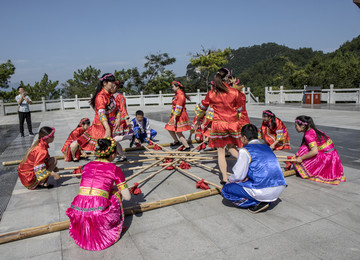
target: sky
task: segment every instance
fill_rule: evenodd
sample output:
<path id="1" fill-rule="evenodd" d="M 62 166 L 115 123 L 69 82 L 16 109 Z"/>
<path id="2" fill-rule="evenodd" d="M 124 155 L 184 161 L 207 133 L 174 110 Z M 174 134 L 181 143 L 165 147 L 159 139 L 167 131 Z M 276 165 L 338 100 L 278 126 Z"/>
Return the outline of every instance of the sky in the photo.
<path id="1" fill-rule="evenodd" d="M 13 84 L 22 81 L 26 84 L 31 84 L 42 79 L 44 72 L 48 74 L 50 80 L 63 83 L 72 78 L 77 69 L 84 69 L 90 65 L 104 73 L 136 67 L 142 72 L 146 55 L 166 52 L 177 61 L 167 68 L 172 70 L 178 76 L 184 76 L 191 55 L 200 51 L 202 46 L 206 49 L 223 49 L 229 47 L 233 49 L 272 42 L 294 48 L 308 47 L 326 52 L 332 52 L 346 42 L 360 35 L 360 9 L 350 0 L 229 0 L 225 1 L 203 0 L 135 0 L 129 1 L 117 0 L 57 0 L 0 0 L 0 63 L 11 60 L 16 69 L 10 80 Z"/>

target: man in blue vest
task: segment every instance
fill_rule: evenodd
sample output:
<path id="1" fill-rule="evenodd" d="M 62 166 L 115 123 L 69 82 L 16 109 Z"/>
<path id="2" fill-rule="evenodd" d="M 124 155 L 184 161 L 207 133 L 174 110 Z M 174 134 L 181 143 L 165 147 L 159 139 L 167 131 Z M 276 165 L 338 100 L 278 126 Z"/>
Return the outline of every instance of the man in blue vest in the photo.
<path id="1" fill-rule="evenodd" d="M 229 182 L 223 186 L 222 193 L 223 197 L 231 202 L 235 205 L 242 208 L 248 208 L 249 211 L 253 213 L 257 213 L 264 210 L 269 207 L 270 202 L 276 201 L 287 185 L 285 181 L 284 176 L 277 159 L 271 148 L 258 140 L 258 131 L 255 125 L 251 124 L 246 124 L 241 131 L 241 140 L 245 146 L 240 149 L 237 161 L 233 169 L 233 174 L 229 178 Z"/>
<path id="2" fill-rule="evenodd" d="M 139 145 L 144 142 L 148 142 L 148 140 L 152 140 L 157 134 L 155 130 L 150 128 L 149 120 L 145 117 L 143 111 L 139 110 L 137 111 L 136 112 L 136 117 L 130 121 L 131 125 L 134 132 L 132 140 L 130 144 L 130 148 L 135 142 L 138 146 Z"/>

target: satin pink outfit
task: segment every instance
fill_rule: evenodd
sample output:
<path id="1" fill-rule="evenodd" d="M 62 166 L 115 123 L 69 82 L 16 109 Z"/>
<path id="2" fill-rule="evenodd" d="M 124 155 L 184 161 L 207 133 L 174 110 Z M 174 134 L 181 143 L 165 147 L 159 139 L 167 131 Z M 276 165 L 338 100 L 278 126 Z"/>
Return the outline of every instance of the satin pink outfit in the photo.
<path id="1" fill-rule="evenodd" d="M 105 249 L 115 243 L 120 237 L 124 219 L 124 214 L 121 201 L 121 196 L 119 192 L 127 187 L 124 176 L 120 168 L 109 162 L 97 161 L 93 161 L 84 166 L 81 180 L 79 193 L 74 199 L 69 208 L 67 209 L 66 214 L 70 219 L 69 233 L 77 245 L 84 249 L 94 251 Z M 119 191 L 112 190 L 114 182 L 117 186 Z"/>
<path id="2" fill-rule="evenodd" d="M 304 136 L 305 144 L 301 145 L 300 150 L 296 153 L 296 157 L 302 156 L 310 151 L 312 147 L 317 146 L 318 148 L 318 154 L 312 158 L 306 159 L 301 163 L 294 162 L 294 165 L 296 169 L 303 179 L 304 178 L 309 179 L 313 181 L 337 185 L 341 182 L 345 182 L 346 180 L 343 171 L 343 167 L 339 156 L 337 152 L 331 139 L 328 137 L 327 141 L 322 137 L 320 142 L 318 139 L 316 133 L 314 129 L 310 128 L 310 129 L 306 131 Z"/>

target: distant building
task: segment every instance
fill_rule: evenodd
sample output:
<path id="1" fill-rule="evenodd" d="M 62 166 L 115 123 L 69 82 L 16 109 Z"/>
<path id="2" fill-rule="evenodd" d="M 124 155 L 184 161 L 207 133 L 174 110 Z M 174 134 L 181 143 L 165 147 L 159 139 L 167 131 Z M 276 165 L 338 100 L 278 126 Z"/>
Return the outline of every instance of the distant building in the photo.
<path id="1" fill-rule="evenodd" d="M 360 9 L 360 0 L 353 0 L 353 1 Z"/>

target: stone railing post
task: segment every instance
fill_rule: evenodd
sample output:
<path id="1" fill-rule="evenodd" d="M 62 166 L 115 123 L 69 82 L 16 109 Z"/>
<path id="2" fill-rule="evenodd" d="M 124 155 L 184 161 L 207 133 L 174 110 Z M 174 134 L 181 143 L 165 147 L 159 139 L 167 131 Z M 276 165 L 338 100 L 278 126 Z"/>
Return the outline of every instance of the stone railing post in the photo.
<path id="1" fill-rule="evenodd" d="M 265 88 L 265 104 L 269 104 L 269 100 L 268 95 L 269 95 L 268 90 L 270 88 L 266 87 Z"/>
<path id="2" fill-rule="evenodd" d="M 197 89 L 197 97 L 196 95 L 197 99 L 197 104 L 201 102 L 200 91 L 200 89 Z"/>
<path id="3" fill-rule="evenodd" d="M 143 106 L 145 105 L 143 91 L 141 91 L 140 94 L 141 94 L 140 97 L 140 105 Z"/>
<path id="4" fill-rule="evenodd" d="M 247 101 L 248 99 L 248 103 L 252 103 L 250 92 L 250 87 L 247 87 L 246 96 Z"/>
<path id="5" fill-rule="evenodd" d="M 335 104 L 335 95 L 334 88 L 334 84 L 330 84 L 329 98 L 328 99 L 330 104 Z"/>
<path id="6" fill-rule="evenodd" d="M 159 91 L 159 105 L 162 106 L 163 104 L 163 100 L 162 91 Z"/>
<path id="7" fill-rule="evenodd" d="M 78 95 L 75 95 L 75 109 L 80 109 L 80 106 L 79 102 Z"/>
<path id="8" fill-rule="evenodd" d="M 42 112 L 45 112 L 46 110 L 46 104 L 45 97 L 40 98 L 42 99 Z"/>
<path id="9" fill-rule="evenodd" d="M 64 103 L 63 96 L 60 96 L 60 110 L 64 110 Z"/>
<path id="10" fill-rule="evenodd" d="M 283 90 L 283 86 L 280 86 L 280 102 L 278 103 L 283 104 L 285 103 L 285 98 Z"/>
<path id="11" fill-rule="evenodd" d="M 4 102 L 1 98 L 0 103 L 0 116 L 5 116 L 6 114 Z"/>

